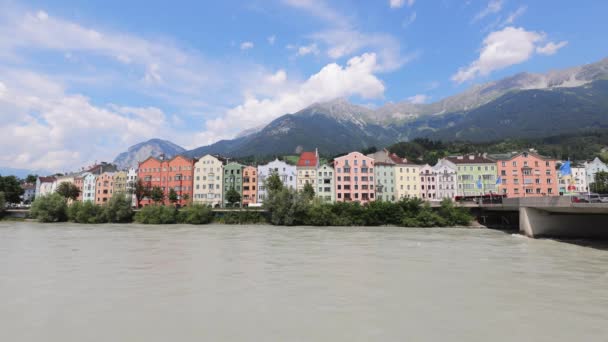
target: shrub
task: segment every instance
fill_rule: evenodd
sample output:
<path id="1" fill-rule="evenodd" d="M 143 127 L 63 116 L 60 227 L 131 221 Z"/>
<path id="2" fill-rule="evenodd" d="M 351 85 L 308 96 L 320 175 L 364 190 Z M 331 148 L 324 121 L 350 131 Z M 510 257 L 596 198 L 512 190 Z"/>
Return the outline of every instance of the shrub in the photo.
<path id="1" fill-rule="evenodd" d="M 103 207 L 103 214 L 107 222 L 114 223 L 125 223 L 132 222 L 133 216 L 132 205 L 130 196 L 120 193 L 116 193 Z"/>
<path id="2" fill-rule="evenodd" d="M 33 202 L 30 213 L 32 217 L 42 222 L 65 222 L 67 219 L 67 201 L 60 194 L 54 193 L 49 195 L 40 197 Z"/>
<path id="3" fill-rule="evenodd" d="M 252 224 L 267 223 L 267 221 L 263 214 L 255 211 L 243 210 L 244 211 L 227 212 L 223 213 L 223 215 L 217 219 L 218 222 L 226 224 Z"/>
<path id="4" fill-rule="evenodd" d="M 144 224 L 175 224 L 177 221 L 177 212 L 176 208 L 172 207 L 160 206 L 146 206 L 139 211 L 135 215 L 135 221 Z"/>
<path id="5" fill-rule="evenodd" d="M 5 196 L 3 192 L 0 192 L 0 217 L 2 217 L 4 213 L 6 204 Z"/>
<path id="6" fill-rule="evenodd" d="M 473 218 L 467 209 L 462 207 L 456 207 L 453 202 L 449 199 L 445 199 L 441 202 L 441 206 L 439 210 L 439 215 L 445 219 L 446 225 L 453 226 L 458 225 L 462 225 L 464 226 L 469 225 Z"/>
<path id="7" fill-rule="evenodd" d="M 322 226 L 330 226 L 335 222 L 336 218 L 332 210 L 333 205 L 319 202 L 314 202 L 308 209 L 307 214 L 307 218 L 305 221 L 305 225 Z"/>
<path id="8" fill-rule="evenodd" d="M 211 222 L 213 218 L 213 214 L 212 210 L 209 206 L 198 204 L 193 204 L 186 207 L 181 210 L 178 215 L 178 220 L 180 223 L 193 224 L 207 224 Z"/>

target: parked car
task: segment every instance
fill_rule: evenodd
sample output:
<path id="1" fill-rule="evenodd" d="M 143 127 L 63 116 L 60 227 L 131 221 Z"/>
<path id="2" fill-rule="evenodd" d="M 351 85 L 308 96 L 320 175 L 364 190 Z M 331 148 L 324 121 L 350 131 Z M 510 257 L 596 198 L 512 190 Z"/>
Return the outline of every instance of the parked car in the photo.
<path id="1" fill-rule="evenodd" d="M 600 196 L 600 201 L 603 203 L 608 203 L 608 195 L 604 195 Z"/>
<path id="2" fill-rule="evenodd" d="M 602 203 L 602 201 L 600 195 L 596 193 L 581 193 L 573 197 L 573 202 L 578 203 Z"/>

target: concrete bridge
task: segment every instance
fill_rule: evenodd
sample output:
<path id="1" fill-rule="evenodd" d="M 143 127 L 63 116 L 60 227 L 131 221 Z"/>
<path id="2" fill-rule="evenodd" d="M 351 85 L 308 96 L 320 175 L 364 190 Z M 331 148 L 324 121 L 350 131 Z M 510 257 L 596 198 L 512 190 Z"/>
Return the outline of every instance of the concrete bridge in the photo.
<path id="1" fill-rule="evenodd" d="M 608 239 L 608 203 L 575 203 L 571 201 L 571 197 L 537 197 L 533 198 L 519 198 L 505 199 L 499 204 L 478 204 L 481 215 L 492 215 L 510 223 L 518 222 L 520 232 L 530 237 L 580 238 Z"/>

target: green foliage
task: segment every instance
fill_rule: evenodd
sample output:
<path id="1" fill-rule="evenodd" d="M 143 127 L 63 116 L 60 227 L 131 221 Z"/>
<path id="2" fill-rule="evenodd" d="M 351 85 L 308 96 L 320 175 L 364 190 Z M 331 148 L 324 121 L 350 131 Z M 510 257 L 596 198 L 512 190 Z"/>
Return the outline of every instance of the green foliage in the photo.
<path id="1" fill-rule="evenodd" d="M 136 203 L 138 208 L 140 207 L 141 201 L 141 200 L 145 197 L 151 196 L 150 191 L 144 184 L 142 180 L 138 179 L 136 183 L 135 183 L 132 191 L 136 198 Z"/>
<path id="2" fill-rule="evenodd" d="M 160 206 L 146 206 L 136 213 L 134 218 L 136 222 L 146 224 L 175 224 L 177 221 L 177 216 L 178 211 L 174 207 Z"/>
<path id="3" fill-rule="evenodd" d="M 150 192 L 150 198 L 157 204 L 164 201 L 165 196 L 163 191 L 160 187 L 156 186 L 152 188 Z"/>
<path id="4" fill-rule="evenodd" d="M 604 194 L 608 193 L 608 172 L 600 171 L 595 174 L 594 178 L 594 182 L 590 184 L 590 190 L 593 192 L 597 193 Z"/>
<path id="5" fill-rule="evenodd" d="M 333 204 L 327 203 L 323 203 L 322 201 L 316 200 L 308 209 L 305 222 L 306 225 L 317 226 L 329 226 L 337 224 L 337 219 L 336 215 L 332 212 Z"/>
<path id="6" fill-rule="evenodd" d="M 81 223 L 94 224 L 107 223 L 107 218 L 104 211 L 102 206 L 97 205 L 90 201 L 86 201 L 79 206 L 78 210 L 74 219 L 74 222 Z M 71 206 L 72 208 L 75 203 Z"/>
<path id="7" fill-rule="evenodd" d="M 365 224 L 370 226 L 379 225 L 397 225 L 401 223 L 401 219 L 404 213 L 403 208 L 397 203 L 379 201 L 369 202 L 365 207 Z"/>
<path id="8" fill-rule="evenodd" d="M 213 211 L 209 206 L 197 204 L 193 204 L 186 207 L 181 210 L 178 215 L 178 223 L 194 224 L 198 225 L 202 224 L 206 224 L 210 223 L 213 219 Z"/>
<path id="9" fill-rule="evenodd" d="M 310 201 L 315 197 L 315 191 L 311 183 L 306 183 L 303 188 L 302 190 L 302 194 L 304 197 L 306 199 Z"/>
<path id="10" fill-rule="evenodd" d="M 21 199 L 20 197 L 24 192 L 23 188 L 22 188 L 18 179 L 14 176 L 8 176 L 4 177 L 0 176 L 0 192 L 4 192 L 5 200 L 8 203 L 20 203 Z"/>
<path id="11" fill-rule="evenodd" d="M 3 192 L 0 192 L 0 217 L 2 217 L 5 210 L 6 203 L 5 196 Z"/>
<path id="12" fill-rule="evenodd" d="M 56 190 L 56 193 L 60 194 L 62 196 L 67 199 L 76 200 L 80 194 L 80 189 L 74 184 L 70 182 L 64 182 L 60 183 Z"/>
<path id="13" fill-rule="evenodd" d="M 264 207 L 268 209 L 271 214 L 270 219 L 271 223 L 275 225 L 285 225 L 290 226 L 304 223 L 308 209 L 310 205 L 310 200 L 301 193 L 289 188 L 282 187 L 279 191 L 274 190 L 268 192 L 268 197 L 264 203 Z"/>
<path id="14" fill-rule="evenodd" d="M 178 200 L 178 195 L 176 191 L 172 188 L 170 188 L 168 198 L 171 203 L 175 204 Z"/>
<path id="15" fill-rule="evenodd" d="M 37 180 L 38 176 L 39 175 L 29 174 L 28 174 L 24 180 L 26 183 L 35 184 Z"/>
<path id="16" fill-rule="evenodd" d="M 116 193 L 110 200 L 103 205 L 103 214 L 108 223 L 127 223 L 132 221 L 133 217 L 133 213 L 131 205 L 131 199 L 128 195 L 121 193 Z"/>
<path id="17" fill-rule="evenodd" d="M 282 190 L 283 188 L 283 184 L 279 176 L 276 172 L 272 172 L 265 180 L 264 183 L 266 188 L 269 195 L 274 192 L 278 192 Z"/>
<path id="18" fill-rule="evenodd" d="M 31 207 L 30 214 L 33 218 L 37 219 L 41 222 L 65 222 L 67 219 L 67 202 L 65 198 L 59 194 L 55 193 L 49 195 L 36 198 Z"/>
<path id="19" fill-rule="evenodd" d="M 234 187 L 231 187 L 226 193 L 226 200 L 231 208 L 235 206 L 235 204 L 240 203 L 241 199 L 241 196 L 239 192 L 234 189 Z"/>
<path id="20" fill-rule="evenodd" d="M 218 218 L 217 221 L 221 223 L 228 224 L 254 224 L 267 223 L 267 221 L 263 214 L 259 212 L 246 210 L 241 211 L 225 212 L 222 217 Z"/>
<path id="21" fill-rule="evenodd" d="M 441 206 L 438 212 L 439 215 L 445 220 L 445 224 L 449 226 L 461 225 L 464 226 L 468 225 L 473 219 L 472 215 L 469 212 L 466 208 L 454 206 L 454 203 L 449 199 L 445 199 L 441 202 Z"/>

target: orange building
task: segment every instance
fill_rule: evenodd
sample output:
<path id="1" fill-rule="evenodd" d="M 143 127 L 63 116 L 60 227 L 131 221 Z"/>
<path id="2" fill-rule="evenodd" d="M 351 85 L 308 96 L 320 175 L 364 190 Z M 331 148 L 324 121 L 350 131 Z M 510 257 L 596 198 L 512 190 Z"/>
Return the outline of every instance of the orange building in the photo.
<path id="1" fill-rule="evenodd" d="M 246 166 L 243 170 L 243 197 L 242 201 L 244 206 L 257 203 L 257 168 L 252 166 Z"/>
<path id="2" fill-rule="evenodd" d="M 518 154 L 500 155 L 493 156 L 497 161 L 497 166 L 498 176 L 500 181 L 498 185 L 498 192 L 504 194 L 508 197 L 526 197 L 559 196 L 556 166 L 556 160 L 544 157 L 532 152 L 523 152 Z"/>
<path id="3" fill-rule="evenodd" d="M 105 172 L 97 177 L 96 181 L 97 183 L 95 188 L 96 192 L 95 199 L 95 204 L 100 205 L 104 204 L 111 198 L 113 194 L 113 190 L 114 174 L 113 172 Z"/>
<path id="4" fill-rule="evenodd" d="M 172 204 L 169 200 L 170 189 L 174 189 L 178 196 L 178 200 L 176 204 L 183 206 L 193 199 L 193 181 L 194 163 L 197 161 L 180 155 L 168 160 L 151 157 L 140 163 L 139 162 L 138 177 L 149 190 L 155 187 L 159 187 L 163 190 L 164 196 L 163 204 L 167 205 Z M 155 203 L 149 198 L 144 198 L 140 203 L 145 206 Z"/>
<path id="5" fill-rule="evenodd" d="M 82 176 L 78 176 L 74 177 L 74 182 L 75 186 L 79 189 L 79 194 L 76 200 L 78 201 L 82 201 L 83 199 L 84 178 L 83 176 Z"/>

